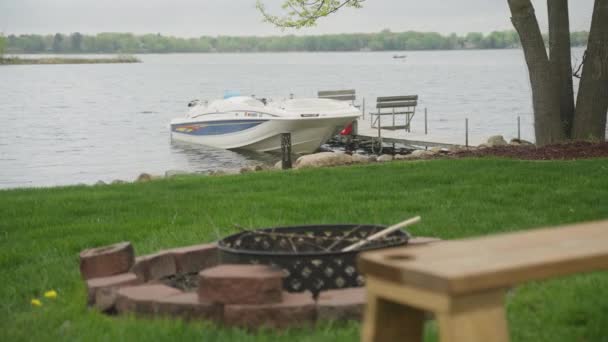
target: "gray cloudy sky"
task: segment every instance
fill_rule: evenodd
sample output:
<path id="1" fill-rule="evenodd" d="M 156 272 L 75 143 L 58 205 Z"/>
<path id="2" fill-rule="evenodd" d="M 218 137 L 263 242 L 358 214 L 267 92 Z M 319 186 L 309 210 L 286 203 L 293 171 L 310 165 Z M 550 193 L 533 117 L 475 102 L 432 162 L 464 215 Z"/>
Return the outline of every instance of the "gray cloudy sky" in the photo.
<path id="1" fill-rule="evenodd" d="M 6 34 L 32 33 L 79 32 L 86 33 L 109 32 L 161 33 L 169 35 L 186 36 L 215 35 L 272 35 L 294 33 L 288 30 L 283 32 L 261 21 L 261 17 L 255 8 L 255 0 L 0 0 L 0 30 Z M 512 29 L 506 0 L 367 0 L 363 9 L 344 9 L 332 16 L 321 20 L 317 27 L 296 31 L 295 34 L 310 34 L 356 32 L 373 32 L 388 28 L 394 31 L 413 30 L 464 33 L 474 31 L 488 32 L 493 30 Z M 573 30 L 589 30 L 593 0 L 570 0 L 571 25 Z M 546 0 L 533 0 L 544 32 L 546 24 Z M 269 8 L 276 7 L 282 0 L 264 0 Z"/>

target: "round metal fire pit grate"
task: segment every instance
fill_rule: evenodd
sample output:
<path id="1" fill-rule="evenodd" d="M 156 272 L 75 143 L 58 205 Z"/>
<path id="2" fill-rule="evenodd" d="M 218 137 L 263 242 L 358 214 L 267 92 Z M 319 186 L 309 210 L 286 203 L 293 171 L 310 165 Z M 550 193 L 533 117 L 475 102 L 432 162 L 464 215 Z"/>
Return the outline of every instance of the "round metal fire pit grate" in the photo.
<path id="1" fill-rule="evenodd" d="M 370 242 L 359 249 L 343 253 L 342 249 L 386 228 L 379 225 L 324 225 L 281 227 L 241 232 L 222 239 L 218 243 L 220 263 L 263 264 L 283 269 L 287 275 L 284 281 L 284 288 L 290 292 L 311 291 L 315 296 L 322 290 L 356 287 L 364 285 L 364 279 L 358 272 L 356 266 L 356 256 L 360 251 L 404 245 L 408 242 L 409 235 L 402 231 L 397 231 L 375 241 Z"/>

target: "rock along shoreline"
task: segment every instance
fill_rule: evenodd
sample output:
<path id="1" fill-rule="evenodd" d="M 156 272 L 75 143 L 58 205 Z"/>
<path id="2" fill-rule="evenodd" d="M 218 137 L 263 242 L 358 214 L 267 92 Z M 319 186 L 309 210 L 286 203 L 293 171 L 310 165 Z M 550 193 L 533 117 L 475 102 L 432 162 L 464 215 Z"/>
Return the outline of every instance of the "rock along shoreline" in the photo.
<path id="1" fill-rule="evenodd" d="M 513 139 L 508 143 L 500 136 L 495 136 L 488 139 L 488 142 L 477 147 L 464 148 L 460 147 L 450 149 L 436 147 L 425 150 L 415 150 L 408 154 L 383 154 L 379 156 L 356 153 L 336 152 L 321 152 L 298 157 L 293 164 L 293 169 L 305 169 L 366 164 L 414 160 L 471 158 L 482 157 L 494 157 L 511 158 L 525 160 L 567 160 L 608 157 L 608 142 L 596 142 L 578 141 L 539 147 L 529 142 L 523 140 Z M 219 176 L 251 173 L 261 171 L 282 170 L 281 160 L 273 166 L 259 164 L 232 170 L 216 170 L 204 172 L 190 172 L 182 170 L 167 170 L 164 175 L 155 175 L 147 173 L 142 173 L 133 181 L 139 183 L 187 175 Z M 115 180 L 108 184 L 120 184 L 129 182 L 122 180 Z M 94 185 L 107 185 L 104 181 L 99 181 Z"/>

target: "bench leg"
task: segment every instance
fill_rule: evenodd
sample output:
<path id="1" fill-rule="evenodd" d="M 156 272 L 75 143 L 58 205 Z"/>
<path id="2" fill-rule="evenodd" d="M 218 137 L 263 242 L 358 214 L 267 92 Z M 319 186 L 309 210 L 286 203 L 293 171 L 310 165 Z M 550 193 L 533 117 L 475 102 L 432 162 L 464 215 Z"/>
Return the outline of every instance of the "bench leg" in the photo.
<path id="1" fill-rule="evenodd" d="M 390 301 L 379 297 L 368 291 L 367 296 L 367 303 L 361 338 L 361 342 L 420 342 L 423 340 L 424 316 L 424 311 Z"/>
<path id="2" fill-rule="evenodd" d="M 508 327 L 504 307 L 504 290 L 469 295 L 452 299 L 452 305 L 450 311 L 436 314 L 441 342 L 465 341 L 470 342 L 483 342 L 487 341 L 504 342 L 509 342 Z"/>

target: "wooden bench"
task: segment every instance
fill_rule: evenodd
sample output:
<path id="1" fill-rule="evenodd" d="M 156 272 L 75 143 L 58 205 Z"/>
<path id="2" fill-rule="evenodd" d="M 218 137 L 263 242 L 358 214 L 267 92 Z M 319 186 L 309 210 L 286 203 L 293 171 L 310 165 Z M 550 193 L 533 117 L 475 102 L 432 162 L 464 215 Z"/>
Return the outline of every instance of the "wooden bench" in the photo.
<path id="1" fill-rule="evenodd" d="M 356 94 L 355 89 L 348 89 L 346 90 L 330 90 L 318 91 L 318 98 L 322 98 L 335 100 L 342 101 L 349 101 L 354 104 L 354 102 L 356 99 Z"/>
<path id="2" fill-rule="evenodd" d="M 365 98 L 360 105 L 355 104 L 356 97 L 356 93 L 355 89 L 346 89 L 344 90 L 326 90 L 318 91 L 318 98 L 330 99 L 334 100 L 343 101 L 347 101 L 357 108 L 361 109 L 363 120 L 365 117 Z M 350 136 L 357 135 L 358 131 L 357 126 L 357 121 L 355 120 L 352 124 L 352 131 Z"/>
<path id="3" fill-rule="evenodd" d="M 418 95 L 407 95 L 405 96 L 398 96 L 378 97 L 376 101 L 376 106 L 377 112 L 371 114 L 370 118 L 372 128 L 393 130 L 404 129 L 409 133 L 411 130 L 411 121 L 414 117 L 418 101 Z M 390 116 L 388 122 L 382 119 L 383 116 Z"/>
<path id="4" fill-rule="evenodd" d="M 366 275 L 367 305 L 361 341 L 421 341 L 423 337 L 423 327 L 425 312 L 432 312 L 437 320 L 440 340 L 444 342 L 453 341 L 479 342 L 484 341 L 509 341 L 508 328 L 504 310 L 505 294 L 508 289 L 523 282 L 573 274 L 608 269 L 608 221 L 603 221 L 556 228 L 550 228 L 469 239 L 438 242 L 424 246 L 399 248 L 363 253 L 359 260 L 359 270 Z"/>

